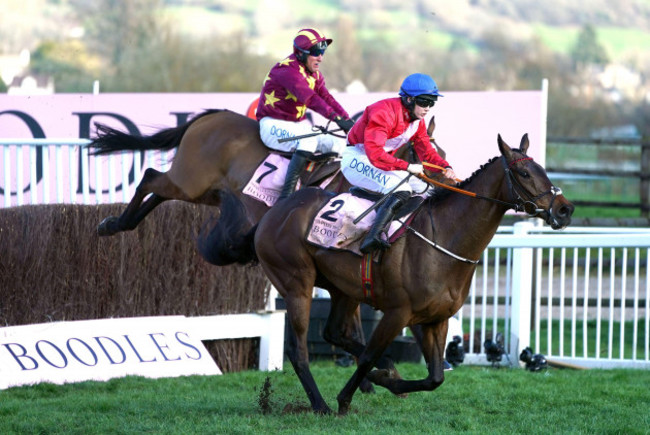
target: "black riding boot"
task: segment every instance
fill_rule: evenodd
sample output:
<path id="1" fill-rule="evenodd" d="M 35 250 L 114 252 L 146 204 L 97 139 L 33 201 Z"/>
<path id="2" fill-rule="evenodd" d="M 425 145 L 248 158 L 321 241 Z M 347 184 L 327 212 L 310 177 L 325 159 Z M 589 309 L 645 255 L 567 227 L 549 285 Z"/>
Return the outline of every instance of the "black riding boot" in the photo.
<path id="1" fill-rule="evenodd" d="M 388 241 L 381 238 L 381 234 L 390 223 L 401 206 L 407 201 L 410 196 L 409 192 L 400 191 L 389 195 L 377 211 L 377 216 L 370 230 L 360 245 L 360 251 L 365 254 L 370 253 L 378 249 L 386 249 L 390 247 Z"/>
<path id="2" fill-rule="evenodd" d="M 300 176 L 309 162 L 308 158 L 313 154 L 306 151 L 299 151 L 294 152 L 294 153 L 288 166 L 284 184 L 280 196 L 277 200 L 283 199 L 291 195 L 294 191 Z"/>

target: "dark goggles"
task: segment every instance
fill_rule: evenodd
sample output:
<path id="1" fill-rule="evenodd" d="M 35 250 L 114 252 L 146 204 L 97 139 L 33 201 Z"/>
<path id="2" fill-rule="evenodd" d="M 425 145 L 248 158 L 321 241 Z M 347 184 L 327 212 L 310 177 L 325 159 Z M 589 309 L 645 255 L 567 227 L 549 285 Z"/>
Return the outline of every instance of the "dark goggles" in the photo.
<path id="1" fill-rule="evenodd" d="M 414 97 L 415 104 L 416 104 L 421 107 L 425 108 L 432 107 L 434 106 L 437 99 L 437 97 L 433 96 L 416 96 L 418 97 Z"/>
<path id="2" fill-rule="evenodd" d="M 326 41 L 322 41 L 312 46 L 309 50 L 309 55 L 312 56 L 317 57 L 324 54 L 328 46 Z"/>

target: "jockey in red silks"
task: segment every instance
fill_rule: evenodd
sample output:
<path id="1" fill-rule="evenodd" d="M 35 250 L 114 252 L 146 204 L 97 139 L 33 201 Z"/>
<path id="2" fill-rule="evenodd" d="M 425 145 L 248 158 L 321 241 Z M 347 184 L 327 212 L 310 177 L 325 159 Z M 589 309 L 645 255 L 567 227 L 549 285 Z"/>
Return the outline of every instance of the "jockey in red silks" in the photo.
<path id="1" fill-rule="evenodd" d="M 287 173 L 280 199 L 287 197 L 293 192 L 300 176 L 315 152 L 335 152 L 340 155 L 346 147 L 345 139 L 326 134 L 281 143 L 277 140 L 313 133 L 310 122 L 304 119 L 308 108 L 333 121 L 347 133 L 354 123 L 347 113 L 326 88 L 324 78 L 319 68 L 326 50 L 333 42 L 316 29 L 301 29 L 293 41 L 294 50 L 292 54 L 275 65 L 266 77 L 262 88 L 256 113 L 256 117 L 260 124 L 260 132 L 262 140 L 268 147 L 276 150 L 294 152 Z"/>
<path id="2" fill-rule="evenodd" d="M 382 233 L 392 220 L 400 207 L 408 200 L 414 188 L 408 183 L 399 183 L 409 174 L 419 174 L 423 172 L 423 164 L 411 164 L 394 156 L 395 152 L 407 142 L 411 142 L 420 160 L 446 168 L 443 175 L 454 180 L 456 176 L 449 163 L 440 156 L 431 144 L 427 133 L 424 119 L 430 109 L 441 95 L 433 78 L 424 74 L 417 73 L 408 76 L 403 82 L 399 92 L 400 97 L 391 98 L 379 101 L 367 107 L 361 117 L 352 128 L 348 135 L 349 145 L 343 153 L 341 165 L 343 175 L 351 184 L 370 191 L 389 195 L 377 211 L 377 216 L 369 232 L 360 245 L 361 252 L 369 253 L 379 249 L 386 249 L 391 246 L 386 239 L 382 237 Z"/>

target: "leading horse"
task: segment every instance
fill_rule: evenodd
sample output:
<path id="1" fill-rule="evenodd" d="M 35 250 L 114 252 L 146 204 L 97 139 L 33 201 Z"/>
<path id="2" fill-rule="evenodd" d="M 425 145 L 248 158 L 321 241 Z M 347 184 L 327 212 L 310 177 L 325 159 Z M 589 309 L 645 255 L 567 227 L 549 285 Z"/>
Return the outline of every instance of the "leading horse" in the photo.
<path id="1" fill-rule="evenodd" d="M 235 243 L 242 261 L 259 261 L 268 277 L 285 300 L 291 330 L 287 353 L 315 413 L 331 413 L 309 369 L 307 336 L 313 285 L 327 289 L 331 295 L 332 307 L 323 335 L 325 339 L 358 357 L 357 369 L 337 396 L 339 414 L 347 414 L 354 394 L 365 377 L 396 394 L 435 389 L 444 382 L 444 355 L 449 318 L 459 310 L 467 297 L 476 263 L 494 235 L 506 211 L 510 208 L 537 216 L 556 230 L 569 225 L 574 207 L 551 182 L 543 168 L 526 155 L 529 143 L 527 134 L 522 137 L 519 149 L 511 149 L 498 135 L 500 155 L 491 160 L 457 187 L 475 193 L 474 197 L 446 190 L 430 195 L 416 211 L 404 235 L 372 266 L 373 292 L 369 296 L 362 286 L 361 257 L 348 251 L 334 251 L 310 244 L 306 239 L 313 218 L 331 198 L 331 193 L 314 189 L 301 190 L 272 208 L 253 229 L 227 241 L 213 246 L 216 250 L 232 248 Z M 381 354 L 406 325 L 418 328 L 417 338 L 427 365 L 428 377 L 418 380 L 403 380 L 379 365 Z M 347 329 L 349 323 L 345 320 L 351 318 L 362 301 L 384 312 L 366 346 L 354 340 Z"/>

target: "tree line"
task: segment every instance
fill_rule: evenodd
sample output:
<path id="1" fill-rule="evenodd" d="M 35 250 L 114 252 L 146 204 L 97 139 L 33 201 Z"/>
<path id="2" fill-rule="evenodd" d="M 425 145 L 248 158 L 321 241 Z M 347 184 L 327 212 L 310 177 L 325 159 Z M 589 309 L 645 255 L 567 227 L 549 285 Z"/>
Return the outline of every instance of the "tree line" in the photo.
<path id="1" fill-rule="evenodd" d="M 608 58 L 593 27 L 586 25 L 580 33 L 571 52 L 567 56 L 553 52 L 538 39 L 522 40 L 496 30 L 484 32 L 478 46 L 459 35 L 445 48 L 433 47 L 413 37 L 409 44 L 397 45 L 380 36 L 365 40 L 349 15 L 342 15 L 335 28 L 329 31 L 336 42 L 327 53 L 322 67 L 329 88 L 343 91 L 352 81 L 359 81 L 371 92 L 396 92 L 403 78 L 413 72 L 426 72 L 434 77 L 442 90 L 458 91 L 539 89 L 543 78 L 549 78 L 548 135 L 567 136 L 588 135 L 592 129 L 632 123 L 646 136 L 649 132 L 650 109 L 644 100 L 614 103 L 599 93 L 593 72 L 607 64 Z M 143 0 L 124 2 L 71 0 L 86 33 L 83 38 L 42 41 L 33 54 L 30 66 L 31 73 L 49 75 L 54 77 L 56 92 L 90 92 L 95 80 L 100 80 L 102 92 L 258 92 L 269 68 L 280 59 L 255 52 L 246 35 L 197 37 L 175 31 L 173 22 L 163 19 L 156 12 L 162 4 L 162 0 Z M 291 40 L 286 40 L 286 55 L 292 53 Z"/>

